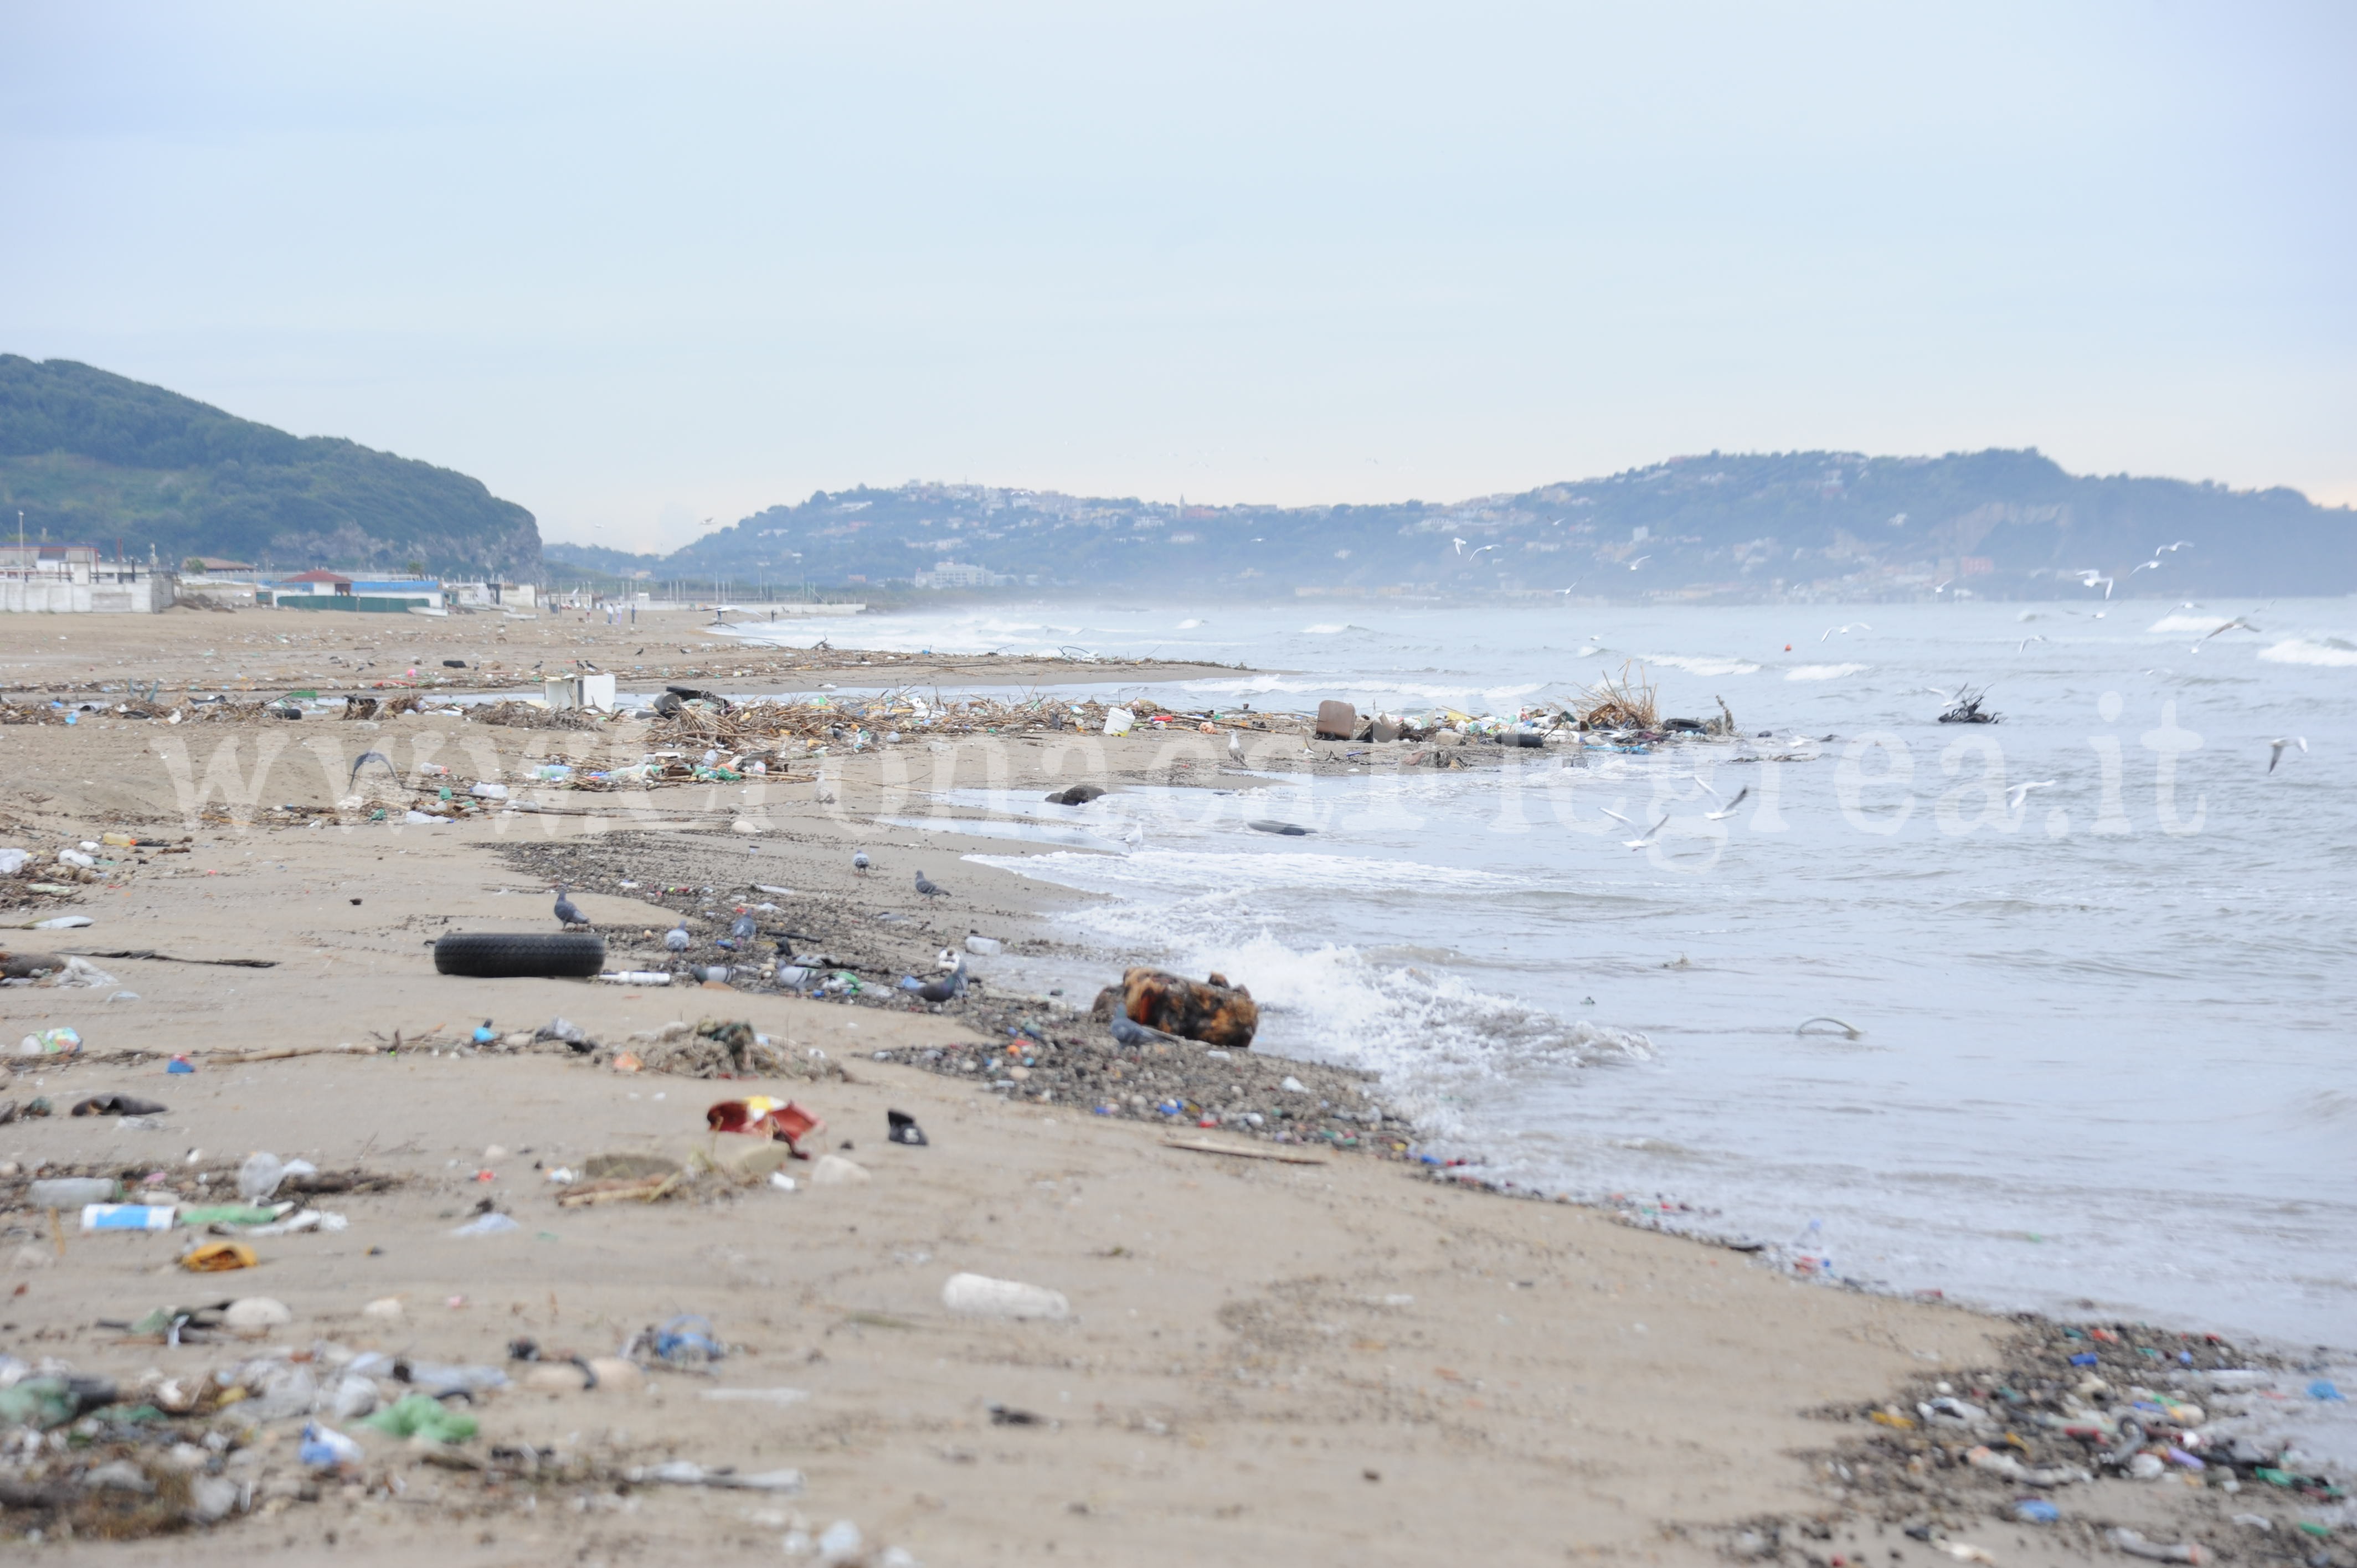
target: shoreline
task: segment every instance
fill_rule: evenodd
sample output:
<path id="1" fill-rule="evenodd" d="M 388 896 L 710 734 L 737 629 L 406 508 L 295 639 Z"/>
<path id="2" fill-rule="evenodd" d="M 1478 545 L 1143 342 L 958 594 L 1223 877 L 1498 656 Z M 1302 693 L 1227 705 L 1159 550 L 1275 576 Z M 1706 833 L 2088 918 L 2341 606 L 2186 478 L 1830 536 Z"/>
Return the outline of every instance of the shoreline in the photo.
<path id="1" fill-rule="evenodd" d="M 654 791 L 614 819 L 509 811 L 435 826 L 346 821 L 337 776 L 362 745 L 386 750 L 433 804 L 433 758 L 482 779 L 481 741 L 518 804 L 607 811 L 615 797 L 521 782 L 536 759 L 585 737 L 405 716 L 378 724 L 177 725 L 196 779 L 230 741 L 250 825 L 190 820 L 148 722 L 5 729 L 20 775 L 5 840 L 44 850 L 113 828 L 169 840 L 18 909 L 89 912 L 87 930 L 10 933 L 9 951 L 144 950 L 186 959 L 270 958 L 268 971 L 98 957 L 119 987 L 0 989 L 9 1036 L 70 1024 L 86 1038 L 78 1060 L 12 1065 L 5 1098 L 51 1097 L 60 1114 L 0 1128 L 7 1160 L 161 1172 L 173 1191 L 260 1148 L 395 1178 L 390 1192 L 329 1199 L 350 1230 L 257 1240 L 258 1271 L 194 1277 L 171 1267 L 182 1234 L 53 1238 L 8 1182 L 9 1353 L 51 1355 L 122 1380 L 336 1347 L 500 1366 L 511 1337 L 609 1356 L 638 1326 L 699 1311 L 734 1349 L 715 1369 L 721 1389 L 793 1388 L 799 1398 L 711 1403 L 684 1374 L 651 1370 L 639 1392 L 503 1391 L 482 1401 L 472 1470 L 373 1439 L 355 1479 L 307 1477 L 283 1421 L 234 1440 L 257 1505 L 198 1535 L 48 1547 L 59 1561 L 305 1560 L 333 1531 L 338 1556 L 398 1562 L 425 1545 L 456 1563 L 556 1560 L 611 1539 L 669 1556 L 775 1560 L 781 1533 L 843 1519 L 936 1566 L 996 1551 L 1150 1563 L 1328 1555 L 1424 1563 L 1437 1549 L 1517 1561 L 1717 1561 L 1725 1550 L 1820 1554 L 1853 1543 L 1916 1553 L 1910 1524 L 2023 1563 L 2076 1561 L 2115 1522 L 2159 1541 L 2233 1539 L 2225 1516 L 2255 1501 L 2207 1487 L 2104 1478 L 2055 1489 L 2068 1529 L 2007 1522 L 2015 1480 L 1964 1457 L 2000 1434 L 1925 1423 L 1930 1383 L 2041 1365 L 2015 1337 L 2049 1331 L 1949 1305 L 1819 1289 L 1576 1204 L 1480 1204 L 1464 1179 L 1257 1134 L 996 1091 L 903 1060 L 1006 1058 L 1007 1020 L 1047 1036 L 1026 1091 L 1128 1065 L 1084 1038 L 1082 1020 L 989 983 L 968 1015 L 683 984 L 649 988 L 436 977 L 423 950 L 444 929 L 552 930 L 547 886 L 570 878 L 617 961 L 713 960 L 736 904 L 769 901 L 787 955 L 808 942 L 887 990 L 976 929 L 1020 960 L 1082 963 L 1048 908 L 1089 897 L 958 858 L 980 849 L 876 820 L 969 756 L 1031 784 L 1072 776 L 1254 787 L 1221 771 L 1209 737 L 1027 735 L 929 750 L 830 757 L 759 784 L 714 779 Z M 613 1150 L 678 1153 L 700 1137 L 703 1103 L 751 1090 L 811 1103 L 871 1181 L 785 1193 L 709 1183 L 662 1205 L 559 1209 L 544 1169 Z M 799 1073 L 726 1084 L 613 1069 L 635 1036 L 702 1016 L 741 1017 L 803 1054 Z M 256 1295 L 284 1301 L 295 1321 L 258 1340 L 170 1348 L 93 1327 L 166 1303 Z M 952 1270 L 1024 1280 L 1069 1296 L 1066 1323 L 983 1323 L 945 1311 L 940 1291 Z M 804 1492 L 779 1499 L 628 1480 L 663 1460 L 803 1471 Z M 464 1032 L 487 1015 L 507 1038 L 563 1015 L 603 1048 L 476 1048 Z M 66 1101 L 106 1090 L 170 1104 L 156 1129 L 62 1113 Z M 1256 1073 L 1293 1073 L 1333 1101 L 1356 1076 L 1269 1057 Z M 485 1198 L 522 1226 L 505 1238 L 448 1235 Z M 1171 1137 L 1320 1157 L 1302 1166 L 1171 1145 Z M 931 1136 L 924 1149 L 883 1142 L 884 1110 L 909 1110 Z M 694 944 L 674 960 L 659 937 L 685 914 Z M 944 908 L 908 886 L 919 868 L 953 890 Z M 247 1064 L 236 1053 L 277 1046 L 323 1053 Z M 2057 1416 L 2077 1395 L 2058 1391 L 2016 1390 Z M 553 1457 L 481 1465 L 500 1444 Z M 1204 1085 L 1242 1068 L 1189 1058 Z M 1278 1105 L 1288 1091 L 1254 1081 L 1248 1104 Z M 399 1318 L 361 1310 L 398 1295 Z"/>

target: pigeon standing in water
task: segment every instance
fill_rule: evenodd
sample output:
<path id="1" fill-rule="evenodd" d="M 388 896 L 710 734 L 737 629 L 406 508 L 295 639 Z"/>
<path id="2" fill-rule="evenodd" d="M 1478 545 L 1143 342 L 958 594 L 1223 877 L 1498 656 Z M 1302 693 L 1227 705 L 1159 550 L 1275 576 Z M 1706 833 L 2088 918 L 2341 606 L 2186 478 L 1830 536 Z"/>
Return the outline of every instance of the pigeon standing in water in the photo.
<path id="1" fill-rule="evenodd" d="M 854 852 L 853 865 L 856 875 L 865 875 L 869 867 L 870 860 L 864 849 Z"/>
<path id="2" fill-rule="evenodd" d="M 568 888 L 559 887 L 554 909 L 554 917 L 567 929 L 590 925 L 588 918 L 568 897 Z"/>
<path id="3" fill-rule="evenodd" d="M 670 950 L 675 952 L 686 951 L 692 943 L 692 938 L 685 926 L 683 916 L 681 923 L 665 933 L 664 945 Z"/>
<path id="4" fill-rule="evenodd" d="M 947 891 L 931 881 L 922 871 L 919 870 L 915 875 L 914 885 L 916 891 L 921 896 L 928 897 L 947 897 Z"/>

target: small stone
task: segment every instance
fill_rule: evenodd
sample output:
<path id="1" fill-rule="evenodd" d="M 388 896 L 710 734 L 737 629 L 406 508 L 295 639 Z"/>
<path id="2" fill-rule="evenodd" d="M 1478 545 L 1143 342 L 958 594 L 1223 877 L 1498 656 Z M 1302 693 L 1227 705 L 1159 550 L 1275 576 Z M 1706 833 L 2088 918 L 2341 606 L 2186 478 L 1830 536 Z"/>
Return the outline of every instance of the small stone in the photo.
<path id="1" fill-rule="evenodd" d="M 871 1174 L 865 1166 L 838 1155 L 830 1154 L 822 1156 L 813 1166 L 809 1179 L 813 1187 L 866 1184 L 872 1180 Z"/>
<path id="2" fill-rule="evenodd" d="M 199 1523 L 212 1524 L 227 1517 L 237 1508 L 242 1489 L 239 1483 L 226 1477 L 198 1477 L 189 1485 L 190 1517 Z"/>
<path id="3" fill-rule="evenodd" d="M 152 1496 L 156 1488 L 136 1464 L 126 1459 L 113 1461 L 92 1467 L 81 1477 L 82 1485 L 88 1488 L 126 1491 L 144 1496 Z"/>
<path id="4" fill-rule="evenodd" d="M 362 1309 L 362 1316 L 381 1319 L 398 1319 L 405 1316 L 402 1301 L 397 1297 L 385 1297 L 371 1301 Z"/>
<path id="5" fill-rule="evenodd" d="M 625 1359 L 614 1357 L 591 1358 L 588 1366 L 597 1378 L 599 1391 L 632 1391 L 641 1388 L 645 1375 L 636 1364 Z"/>
<path id="6" fill-rule="evenodd" d="M 294 1314 L 285 1304 L 273 1298 L 253 1297 L 236 1300 L 223 1313 L 223 1323 L 227 1327 L 242 1335 L 259 1337 L 274 1328 L 291 1325 Z"/>

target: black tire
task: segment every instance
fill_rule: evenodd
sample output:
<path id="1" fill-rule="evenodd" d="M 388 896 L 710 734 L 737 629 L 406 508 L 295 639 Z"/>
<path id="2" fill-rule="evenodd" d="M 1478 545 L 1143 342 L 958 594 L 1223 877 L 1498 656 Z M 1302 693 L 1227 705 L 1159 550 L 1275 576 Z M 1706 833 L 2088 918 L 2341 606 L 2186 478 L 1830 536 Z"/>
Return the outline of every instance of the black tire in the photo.
<path id="1" fill-rule="evenodd" d="M 589 934 L 452 933 L 442 936 L 435 945 L 435 962 L 438 973 L 481 978 L 527 977 L 585 978 L 597 975 L 605 966 L 606 948 L 602 938 Z"/>

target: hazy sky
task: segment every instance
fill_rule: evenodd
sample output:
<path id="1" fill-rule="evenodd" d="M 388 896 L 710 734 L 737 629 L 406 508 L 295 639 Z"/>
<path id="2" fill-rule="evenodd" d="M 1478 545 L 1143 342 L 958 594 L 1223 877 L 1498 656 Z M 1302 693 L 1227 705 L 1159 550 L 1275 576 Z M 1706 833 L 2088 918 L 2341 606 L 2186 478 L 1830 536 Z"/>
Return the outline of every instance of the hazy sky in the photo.
<path id="1" fill-rule="evenodd" d="M 304 434 L 335 434 L 467 471 L 538 513 L 546 537 L 653 549 L 810 490 L 922 478 L 1218 500 L 1449 499 L 1609 471 L 1683 452 L 1825 446 L 1896 453 L 2034 444 L 2077 471 L 2163 473 L 2357 500 L 2357 7 L 2343 4 L 1577 5 L 567 5 L 0 4 L 0 350 L 87 360 Z"/>

